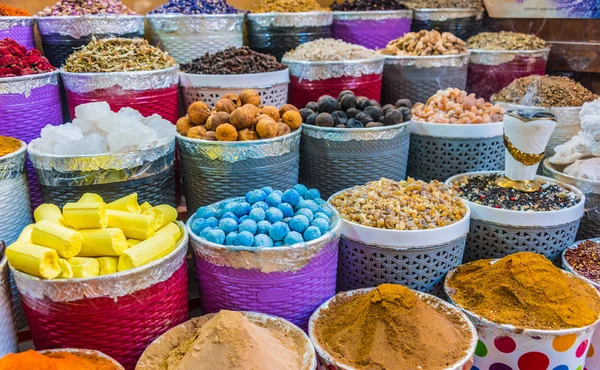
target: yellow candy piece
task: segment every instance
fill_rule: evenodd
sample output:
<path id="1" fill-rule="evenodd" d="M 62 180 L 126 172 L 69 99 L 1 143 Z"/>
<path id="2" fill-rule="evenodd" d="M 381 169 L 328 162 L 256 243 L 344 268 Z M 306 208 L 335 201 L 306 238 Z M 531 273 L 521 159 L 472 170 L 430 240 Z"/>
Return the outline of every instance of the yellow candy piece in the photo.
<path id="1" fill-rule="evenodd" d="M 81 250 L 78 255 L 80 257 L 118 256 L 129 248 L 122 230 L 117 228 L 107 228 L 105 229 L 90 229 L 80 230 L 83 240 Z"/>
<path id="2" fill-rule="evenodd" d="M 149 202 L 145 202 L 140 205 L 141 212 L 147 211 L 149 209 L 153 208 L 151 204 Z"/>
<path id="3" fill-rule="evenodd" d="M 41 220 L 46 220 L 54 222 L 63 226 L 67 226 L 65 222 L 62 214 L 58 206 L 49 203 L 47 204 L 43 204 L 37 207 L 34 212 L 34 218 L 36 222 L 43 221 Z"/>
<path id="4" fill-rule="evenodd" d="M 72 268 L 74 278 L 83 278 L 94 277 L 99 276 L 99 262 L 96 258 L 76 257 L 68 259 L 68 261 Z"/>
<path id="5" fill-rule="evenodd" d="M 76 231 L 47 220 L 42 220 L 34 225 L 31 235 L 31 240 L 33 244 L 35 244 L 56 250 L 59 256 L 67 259 L 75 256 L 80 252 L 83 239 L 82 235 Z"/>
<path id="6" fill-rule="evenodd" d="M 97 203 L 67 203 L 63 208 L 63 216 L 67 225 L 76 229 L 91 229 L 104 228 L 108 226 L 107 205 L 104 203 L 95 202 Z"/>
<path id="7" fill-rule="evenodd" d="M 55 250 L 41 246 L 23 242 L 15 242 L 6 249 L 6 256 L 10 265 L 17 270 L 21 271 L 30 275 L 48 279 L 55 279 L 61 272 L 61 267 L 59 262 L 60 258 Z"/>
<path id="8" fill-rule="evenodd" d="M 155 230 L 158 230 L 161 226 L 163 222 L 163 214 L 158 211 L 157 211 L 153 208 L 150 209 L 145 211 L 141 214 L 147 215 L 153 217 L 153 226 Z"/>
<path id="9" fill-rule="evenodd" d="M 163 228 L 166 225 L 173 222 L 177 219 L 178 215 L 178 213 L 176 209 L 168 205 L 159 205 L 152 208 L 155 212 L 160 213 L 162 216 L 162 223 L 157 229 Z"/>
<path id="10" fill-rule="evenodd" d="M 107 212 L 108 216 L 108 225 L 112 228 L 118 228 L 122 230 L 126 238 L 145 240 L 154 235 L 155 230 L 154 227 L 154 219 L 152 216 L 134 213 L 112 210 L 110 208 Z"/>
<path id="11" fill-rule="evenodd" d="M 133 239 L 127 239 L 127 244 L 128 244 L 130 248 L 131 247 L 140 243 L 143 240 Z"/>
<path id="12" fill-rule="evenodd" d="M 160 229 L 156 231 L 156 235 L 160 234 L 164 232 L 171 234 L 176 242 L 181 238 L 182 234 L 181 228 L 176 224 L 176 223 L 172 222 L 165 226 Z"/>
<path id="13" fill-rule="evenodd" d="M 61 268 L 61 272 L 59 276 L 57 278 L 65 279 L 72 278 L 73 276 L 73 271 L 71 266 L 66 259 L 59 259 L 59 263 Z"/>
<path id="14" fill-rule="evenodd" d="M 35 224 L 30 224 L 23 229 L 17 240 L 17 241 L 22 242 L 32 243 L 31 240 L 31 235 Z"/>
<path id="15" fill-rule="evenodd" d="M 138 197 L 136 192 L 126 196 L 109 203 L 108 204 L 108 208 L 113 210 L 136 213 L 140 213 L 141 209 L 138 203 Z"/>
<path id="16" fill-rule="evenodd" d="M 114 273 L 118 272 L 118 262 L 119 258 L 117 257 L 99 257 L 101 258 L 97 258 L 97 259 L 99 263 L 99 274 L 100 276 L 113 274 Z"/>
<path id="17" fill-rule="evenodd" d="M 165 232 L 152 237 L 128 249 L 119 257 L 118 270 L 123 271 L 144 265 L 169 253 L 175 248 L 175 241 L 173 237 L 170 233 Z"/>
<path id="18" fill-rule="evenodd" d="M 104 203 L 104 202 L 103 198 L 99 195 L 94 193 L 86 193 L 76 202 L 79 203 Z"/>

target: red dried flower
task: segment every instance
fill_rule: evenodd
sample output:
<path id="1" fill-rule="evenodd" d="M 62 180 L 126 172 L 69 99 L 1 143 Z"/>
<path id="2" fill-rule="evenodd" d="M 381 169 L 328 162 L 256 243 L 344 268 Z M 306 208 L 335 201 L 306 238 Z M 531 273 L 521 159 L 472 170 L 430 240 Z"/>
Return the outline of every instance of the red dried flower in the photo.
<path id="1" fill-rule="evenodd" d="M 35 74 L 43 73 L 51 71 L 55 69 L 48 61 L 38 50 L 34 49 L 28 51 L 22 46 L 17 43 L 13 40 L 8 38 L 0 39 L 0 77 L 10 77 Z"/>

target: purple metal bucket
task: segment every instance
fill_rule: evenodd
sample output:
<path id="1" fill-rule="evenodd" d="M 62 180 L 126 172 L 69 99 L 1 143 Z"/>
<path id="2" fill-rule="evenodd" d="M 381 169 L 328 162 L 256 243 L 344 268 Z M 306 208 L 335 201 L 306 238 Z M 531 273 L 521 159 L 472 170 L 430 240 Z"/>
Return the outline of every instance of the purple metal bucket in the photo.
<path id="1" fill-rule="evenodd" d="M 13 137 L 24 141 L 28 144 L 34 139 L 39 137 L 41 129 L 48 124 L 59 125 L 63 123 L 57 71 L 47 73 L 18 77 L 0 78 L 0 116 L 2 120 L 0 127 L 0 135 Z M 32 208 L 42 203 L 41 195 L 33 168 L 28 160 L 28 176 Z"/>
<path id="2" fill-rule="evenodd" d="M 333 37 L 351 43 L 361 45 L 370 49 L 385 48 L 388 42 L 402 36 L 410 31 L 412 20 L 412 10 L 394 10 L 392 11 L 359 11 L 337 12 L 333 13 L 332 33 Z"/>
<path id="3" fill-rule="evenodd" d="M 28 50 L 35 48 L 34 27 L 34 22 L 32 17 L 9 17 L 0 17 L 0 39 L 7 38 L 13 39 L 14 41 L 23 46 Z"/>

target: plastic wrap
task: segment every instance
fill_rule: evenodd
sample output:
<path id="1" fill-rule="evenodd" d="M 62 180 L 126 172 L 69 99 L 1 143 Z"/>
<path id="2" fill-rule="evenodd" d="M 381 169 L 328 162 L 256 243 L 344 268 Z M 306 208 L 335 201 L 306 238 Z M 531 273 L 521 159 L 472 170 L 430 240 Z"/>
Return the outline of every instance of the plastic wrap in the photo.
<path id="1" fill-rule="evenodd" d="M 181 338 L 185 336 L 192 338 L 200 328 L 217 314 L 208 314 L 203 316 L 194 318 L 170 330 L 154 341 L 144 352 L 137 365 L 136 370 L 154 370 L 160 368 L 162 360 L 166 359 L 172 351 L 183 343 L 172 341 L 173 337 Z M 242 312 L 243 315 L 251 322 L 261 327 L 266 328 L 282 333 L 288 338 L 292 338 L 295 346 L 303 355 L 303 359 L 302 366 L 297 370 L 314 370 L 317 365 L 316 356 L 312 345 L 307 335 L 297 327 L 282 319 L 261 313 L 249 312 Z"/>
<path id="2" fill-rule="evenodd" d="M 291 77 L 297 77 L 300 82 L 304 80 L 312 81 L 317 80 L 324 80 L 343 77 L 360 77 L 364 75 L 375 75 L 383 73 L 383 66 L 385 58 L 382 56 L 370 59 L 335 61 L 306 61 L 294 60 L 283 58 L 281 62 L 289 67 Z"/>
<path id="3" fill-rule="evenodd" d="M 430 30 L 435 29 L 441 32 L 449 32 L 462 39 L 465 40 L 479 32 L 481 27 L 484 13 L 484 9 L 468 8 L 441 8 L 437 9 L 415 9 L 411 29 L 414 33 L 423 30 Z"/>
<path id="4" fill-rule="evenodd" d="M 317 322 L 321 317 L 322 312 L 328 309 L 330 304 L 338 300 L 357 295 L 363 295 L 375 288 L 360 289 L 338 293 L 336 296 L 322 304 L 312 315 L 310 320 L 308 333 L 315 348 L 321 364 L 318 370 L 344 370 L 355 369 L 352 367 L 336 361 L 334 356 L 325 350 L 319 340 L 316 329 Z M 463 325 L 468 328 L 471 337 L 469 349 L 463 358 L 459 359 L 456 363 L 448 365 L 444 370 L 464 370 L 471 369 L 473 358 L 475 354 L 477 343 L 477 333 L 475 328 L 466 315 L 462 314 L 459 310 L 450 304 L 436 297 L 420 292 L 414 292 L 425 302 L 438 310 L 454 314 L 460 316 L 460 323 L 454 323 L 457 325 Z M 354 339 L 359 340 L 359 338 Z"/>
<path id="5" fill-rule="evenodd" d="M 114 370 L 124 370 L 124 368 L 115 360 L 111 357 L 101 352 L 93 350 L 86 349 L 66 348 L 62 348 L 58 349 L 44 350 L 39 352 L 42 354 L 47 354 L 70 353 L 76 355 L 86 356 L 99 357 L 110 361 L 112 365 L 117 369 Z"/>
<path id="6" fill-rule="evenodd" d="M 333 37 L 351 43 L 361 45 L 370 49 L 380 49 L 385 48 L 388 42 L 402 36 L 410 31 L 412 19 L 412 10 L 389 10 L 387 11 L 354 11 L 334 12 L 333 16 L 332 33 Z"/>
<path id="7" fill-rule="evenodd" d="M 14 40 L 19 44 L 25 47 L 27 50 L 35 48 L 34 27 L 34 22 L 32 17 L 6 16 L 4 17 L 0 17 L 0 40 L 4 38 L 9 38 Z"/>
<path id="8" fill-rule="evenodd" d="M 50 72 L 24 76 L 0 78 L 0 95 L 24 95 L 25 99 L 31 96 L 33 90 L 50 85 L 58 85 L 58 71 L 54 71 Z"/>
<path id="9" fill-rule="evenodd" d="M 15 319 L 13 315 L 13 303 L 11 295 L 11 291 L 9 277 L 9 269 L 6 257 L 3 257 L 0 261 L 0 357 L 1 357 L 9 353 L 17 352 L 17 337 L 15 325 Z"/>
<path id="10" fill-rule="evenodd" d="M 4 220 L 0 225 L 0 234 L 4 242 L 8 245 L 12 244 L 18 237 L 24 227 L 32 222 L 31 211 L 25 166 L 26 145 L 22 142 L 21 149 L 13 153 L 7 155 L 0 158 L 0 217 Z"/>

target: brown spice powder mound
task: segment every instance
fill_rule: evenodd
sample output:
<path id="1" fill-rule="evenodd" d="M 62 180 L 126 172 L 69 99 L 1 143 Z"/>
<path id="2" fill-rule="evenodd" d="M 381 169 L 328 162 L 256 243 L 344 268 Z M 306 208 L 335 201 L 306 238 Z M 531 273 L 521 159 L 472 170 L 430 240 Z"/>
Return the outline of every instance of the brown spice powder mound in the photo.
<path id="1" fill-rule="evenodd" d="M 492 265 L 490 260 L 481 260 L 460 266 L 448 282 L 451 297 L 455 303 L 488 320 L 496 323 L 513 325 L 522 328 L 544 330 L 553 330 L 584 327 L 595 322 L 600 317 L 600 299 L 597 291 L 581 279 L 566 274 L 555 266 L 544 256 L 528 252 L 521 252 L 502 258 Z"/>
<path id="2" fill-rule="evenodd" d="M 439 370 L 457 362 L 466 354 L 471 342 L 471 335 L 460 314 L 453 312 L 442 306 L 435 307 L 407 288 L 399 285 L 383 284 L 366 294 L 342 297 L 333 300 L 315 323 L 315 330 L 319 342 L 324 349 L 340 362 L 366 370 L 395 370 L 416 369 Z"/>

